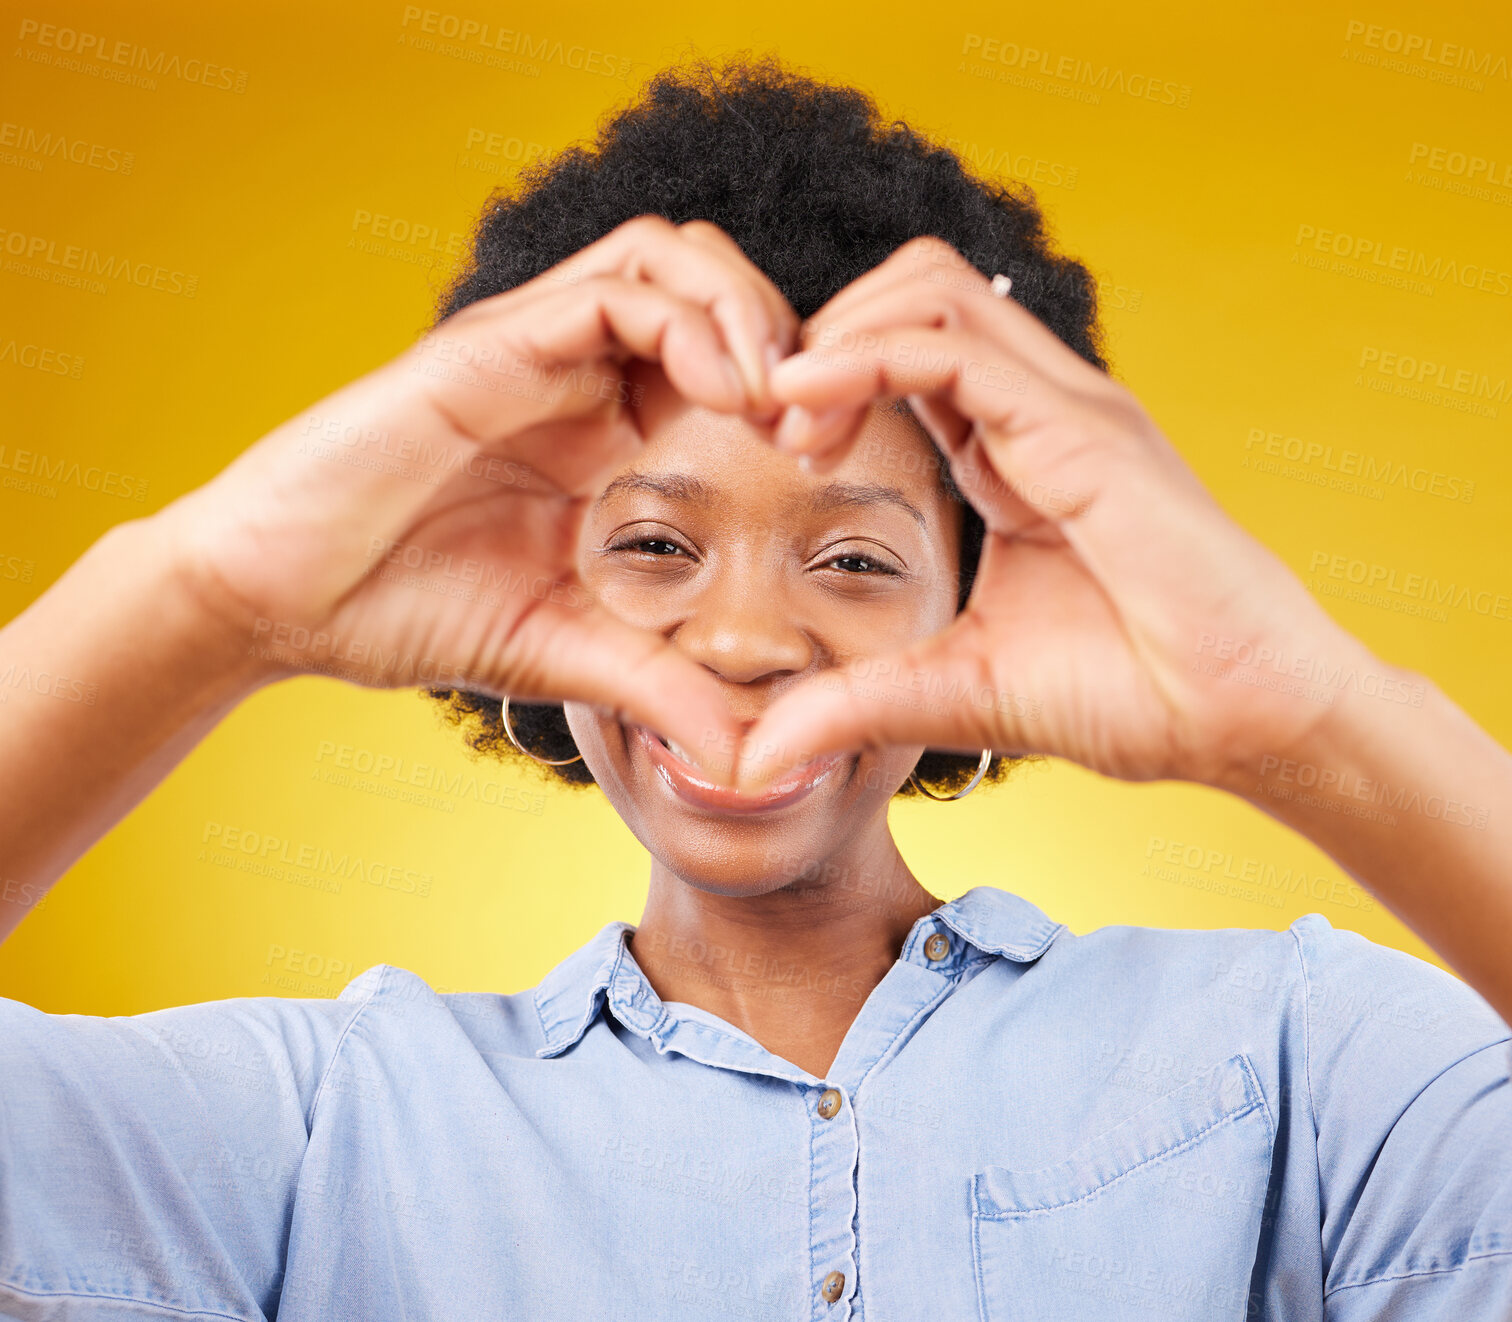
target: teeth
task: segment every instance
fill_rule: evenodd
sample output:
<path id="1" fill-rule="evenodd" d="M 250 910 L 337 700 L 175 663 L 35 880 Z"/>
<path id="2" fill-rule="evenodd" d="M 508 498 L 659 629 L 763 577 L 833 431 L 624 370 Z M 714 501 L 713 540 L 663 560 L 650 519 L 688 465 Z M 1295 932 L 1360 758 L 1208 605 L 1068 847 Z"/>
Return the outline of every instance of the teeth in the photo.
<path id="1" fill-rule="evenodd" d="M 691 766 L 695 764 L 691 756 L 679 745 L 674 741 L 656 731 L 647 729 L 653 738 L 671 751 L 679 758 Z"/>

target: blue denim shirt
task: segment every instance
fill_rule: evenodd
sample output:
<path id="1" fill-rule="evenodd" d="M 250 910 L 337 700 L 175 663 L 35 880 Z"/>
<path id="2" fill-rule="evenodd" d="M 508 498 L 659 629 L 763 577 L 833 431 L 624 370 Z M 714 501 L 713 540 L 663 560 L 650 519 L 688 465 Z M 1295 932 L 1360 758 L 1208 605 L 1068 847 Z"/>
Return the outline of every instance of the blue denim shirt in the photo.
<path id="1" fill-rule="evenodd" d="M 1064 1319 L 1402 1319 L 1453 1322 L 1512 1318 L 1512 1091 L 1507 1027 L 1475 992 L 1432 966 L 1306 916 L 1285 931 L 1106 928 L 1078 937 L 1007 891 L 981 885 L 915 923 L 898 959 L 864 1003 L 825 1078 L 810 1076 L 713 1014 L 657 997 L 623 942 L 633 925 L 614 921 L 527 992 L 439 995 L 412 972 L 378 964 L 334 999 L 238 998 L 127 1017 L 52 1016 L 0 999 L 0 1314 L 17 1319 L 278 1318 L 280 1322 L 523 1319 L 1048 1322 Z M 819 970 L 798 969 L 817 997 L 834 993 Z M 718 977 L 721 956 L 690 950 Z"/>

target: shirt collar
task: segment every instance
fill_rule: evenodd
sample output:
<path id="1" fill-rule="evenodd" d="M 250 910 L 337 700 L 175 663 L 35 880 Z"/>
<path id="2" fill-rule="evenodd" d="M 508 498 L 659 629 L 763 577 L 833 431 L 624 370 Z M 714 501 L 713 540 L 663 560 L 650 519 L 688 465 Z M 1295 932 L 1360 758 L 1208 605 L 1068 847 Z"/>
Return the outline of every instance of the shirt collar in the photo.
<path id="1" fill-rule="evenodd" d="M 616 987 L 616 1002 L 637 1011 L 659 1010 L 660 1003 L 625 943 L 627 934 L 637 931 L 637 925 L 619 919 L 607 924 L 589 941 L 552 969 L 537 987 L 533 998 L 547 1044 L 535 1053 L 541 1057 L 555 1056 L 570 1047 L 582 1036 L 601 1009 L 609 988 Z M 918 920 L 904 946 L 905 955 L 916 947 L 935 925 L 945 926 L 983 953 L 1027 963 L 1040 958 L 1066 927 L 1051 920 L 1034 904 L 1001 888 L 979 885 Z"/>

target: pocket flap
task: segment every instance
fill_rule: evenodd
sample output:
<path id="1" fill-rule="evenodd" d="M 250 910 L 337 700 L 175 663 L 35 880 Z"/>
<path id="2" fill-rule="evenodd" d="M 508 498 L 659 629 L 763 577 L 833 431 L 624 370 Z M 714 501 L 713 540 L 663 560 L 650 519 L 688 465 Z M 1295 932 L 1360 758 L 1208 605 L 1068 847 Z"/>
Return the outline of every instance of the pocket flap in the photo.
<path id="1" fill-rule="evenodd" d="M 1264 1094 L 1246 1056 L 1239 1053 L 1132 1115 L 1112 1129 L 1085 1144 L 1061 1162 L 1030 1172 L 995 1166 L 988 1167 L 973 1177 L 973 1213 L 984 1218 L 1005 1217 L 1052 1210 L 1080 1200 L 1135 1170 L 1192 1145 L 1209 1131 L 1258 1109 L 1264 1114 Z"/>

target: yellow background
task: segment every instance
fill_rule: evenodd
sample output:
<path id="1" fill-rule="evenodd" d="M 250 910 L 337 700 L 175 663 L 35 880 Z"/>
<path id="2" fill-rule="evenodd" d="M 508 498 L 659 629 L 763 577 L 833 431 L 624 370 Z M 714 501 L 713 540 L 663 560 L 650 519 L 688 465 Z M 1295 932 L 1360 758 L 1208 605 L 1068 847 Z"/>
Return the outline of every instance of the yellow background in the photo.
<path id="1" fill-rule="evenodd" d="M 1323 552 L 1499 593 L 1510 592 L 1512 298 L 1436 280 L 1424 294 L 1301 263 L 1303 225 L 1509 271 L 1512 188 L 1456 193 L 1448 170 L 1415 172 L 1413 144 L 1508 160 L 1512 11 L 1486 0 L 1470 8 L 1319 4 L 1225 14 L 1195 3 L 1165 7 L 1158 20 L 1125 4 L 868 6 L 489 6 L 476 0 L 439 0 L 435 12 L 518 29 L 539 54 L 499 68 L 405 42 L 424 27 L 401 3 L 216 6 L 77 4 L 14 9 L 0 61 L 0 121 L 133 155 L 131 171 L 0 152 L 0 228 L 198 276 L 192 299 L 111 279 L 102 294 L 24 275 L 0 252 L 0 339 L 83 358 L 77 378 L 0 360 L 4 445 L 105 467 L 148 484 L 142 503 L 64 482 L 51 495 L 0 487 L 0 620 L 16 614 L 113 522 L 148 513 L 206 479 L 277 422 L 398 352 L 425 327 L 444 268 L 424 264 L 429 241 L 353 246 L 359 212 L 460 235 L 530 143 L 554 150 L 586 134 L 651 71 L 690 52 L 773 51 L 807 71 L 864 87 L 886 108 L 999 173 L 1034 179 L 1057 242 L 1102 278 L 1113 363 L 1228 510 L 1304 576 Z M 414 691 L 379 693 L 308 677 L 250 699 L 66 877 L 0 952 L 0 993 L 55 1012 L 123 1013 L 240 994 L 334 995 L 351 975 L 379 961 L 412 968 L 440 989 L 524 989 L 611 918 L 639 919 L 648 871 L 643 852 L 597 794 L 550 789 L 539 815 L 496 803 L 503 787 L 546 788 L 529 774 L 471 758 Z M 1316 849 L 1241 802 L 1193 786 L 1126 786 L 1056 762 L 957 805 L 898 804 L 892 817 L 907 859 L 942 899 L 984 882 L 1018 891 L 1079 932 L 1104 924 L 1278 927 L 1313 909 L 1374 939 L 1427 956 L 1424 945 L 1352 885 L 1341 904 L 1259 885 L 1259 900 L 1210 888 L 1249 866 L 1342 876 Z M 1323 597 L 1334 615 L 1389 661 L 1428 673 L 1505 744 L 1512 735 L 1512 622 L 1459 607 L 1426 621 L 1378 604 Z M 349 852 L 431 877 L 424 898 L 347 879 L 336 894 L 201 861 L 205 833 L 226 827 Z M 1420 466 L 1476 485 L 1468 503 L 1387 484 L 1377 496 L 1337 490 L 1244 462 L 1252 428 Z M 19 35 L 26 17 L 247 75 L 241 93 L 159 75 L 155 88 L 122 84 Z M 1491 417 L 1367 387 L 1357 366 L 1366 348 L 1423 358 L 1503 383 Z M 478 779 L 428 806 L 385 798 L 376 781 L 332 782 L 341 747 L 359 762 L 388 757 Z M 1475 47 L 1504 62 L 1469 88 L 1424 76 L 1443 65 L 1369 63 L 1406 34 Z M 1096 103 L 1068 97 L 1061 57 L 1190 88 L 1185 108 L 1106 89 Z M 1153 840 L 1232 859 L 1148 876 Z M 1350 21 L 1381 25 L 1375 47 Z M 496 157 L 467 149 L 493 133 Z M 1027 72 L 1024 47 L 1049 52 Z"/>

